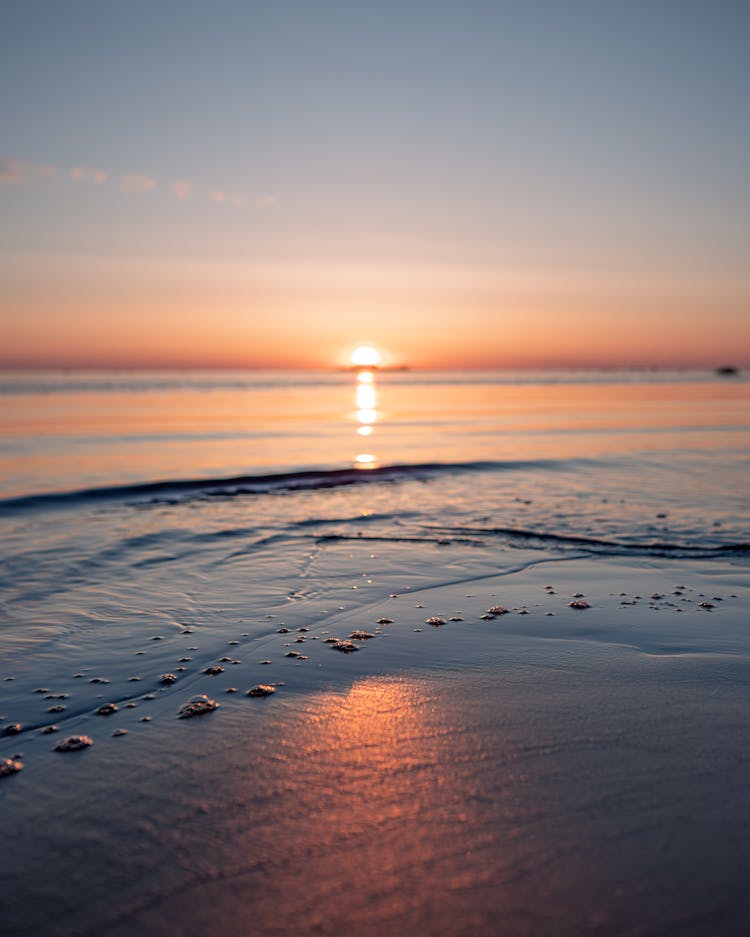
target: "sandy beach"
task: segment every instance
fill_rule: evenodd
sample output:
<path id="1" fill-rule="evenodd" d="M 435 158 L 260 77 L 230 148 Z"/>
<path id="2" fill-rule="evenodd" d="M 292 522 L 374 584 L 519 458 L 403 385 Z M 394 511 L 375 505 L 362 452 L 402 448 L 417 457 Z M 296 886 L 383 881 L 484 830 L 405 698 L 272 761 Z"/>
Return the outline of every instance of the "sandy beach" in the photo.
<path id="1" fill-rule="evenodd" d="M 750 913 L 744 873 L 748 866 L 747 760 L 750 646 L 746 617 L 750 584 L 746 565 L 732 562 L 519 557 L 516 572 L 468 576 L 451 562 L 451 548 L 408 545 L 409 556 L 428 582 L 391 595 L 382 591 L 342 612 L 309 600 L 270 614 L 265 633 L 250 638 L 240 624 L 114 636 L 109 642 L 98 632 L 25 664 L 22 653 L 4 671 L 3 714 L 32 728 L 2 741 L 3 757 L 23 757 L 24 770 L 2 782 L 5 841 L 3 923 L 7 934 L 251 934 L 433 933 L 438 934 L 743 934 Z M 371 545 L 348 543 L 331 557 L 332 567 L 353 570 L 371 557 Z M 202 693 L 221 704 L 213 713 L 178 720 L 180 704 Z M 92 747 L 68 754 L 52 750 L 60 737 L 90 736 Z M 349 638 L 358 651 L 341 654 L 327 638 Z M 245 695 L 257 683 L 276 687 L 265 699 Z M 118 709 L 109 716 L 96 715 L 97 706 L 112 701 Z M 64 695 L 65 712 L 49 716 L 48 707 Z M 44 735 L 41 727 L 54 721 L 60 732 Z M 177 673 L 173 684 L 160 683 L 164 672 Z"/>

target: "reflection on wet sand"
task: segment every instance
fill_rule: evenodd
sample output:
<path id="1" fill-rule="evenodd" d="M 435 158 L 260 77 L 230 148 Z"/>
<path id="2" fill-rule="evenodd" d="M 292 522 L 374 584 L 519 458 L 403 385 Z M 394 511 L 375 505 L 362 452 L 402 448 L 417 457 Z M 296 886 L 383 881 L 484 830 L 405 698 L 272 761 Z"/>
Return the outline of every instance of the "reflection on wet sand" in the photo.
<path id="1" fill-rule="evenodd" d="M 195 817 L 183 806 L 188 825 L 175 831 L 177 853 L 201 836 L 206 836 L 204 854 L 193 857 L 193 887 L 136 916 L 127 926 L 145 925 L 158 933 L 180 919 L 222 934 L 251 935 L 258 927 L 273 934 L 383 935 L 409 932 L 439 934 L 487 933 L 499 904 L 493 893 L 514 878 L 525 851 L 536 846 L 514 844 L 523 816 L 514 816 L 518 782 L 489 757 L 487 738 L 459 731 L 455 719 L 446 720 L 442 700 L 427 681 L 372 676 L 357 682 L 346 692 L 328 692 L 306 700 L 305 711 L 287 720 L 278 736 L 253 724 L 253 761 L 241 749 L 223 751 L 216 797 L 232 809 L 202 808 L 217 826 L 211 829 L 202 814 Z M 246 908 L 246 919 L 237 916 L 240 907 Z M 490 747 L 501 745 L 497 736 Z"/>
<path id="2" fill-rule="evenodd" d="M 745 808 L 747 781 L 733 745 L 744 729 L 743 710 L 724 722 L 705 708 L 705 697 L 682 672 L 664 686 L 666 670 L 652 676 L 633 655 L 611 658 L 604 691 L 600 654 L 583 643 L 569 656 L 523 643 L 515 649 L 537 661 L 503 663 L 511 647 L 504 642 L 503 656 L 492 656 L 488 671 L 478 664 L 402 677 L 357 677 L 347 688 L 306 694 L 279 694 L 248 706 L 222 707 L 222 719 L 188 720 L 172 735 L 133 737 L 129 760 L 100 742 L 99 751 L 125 779 L 113 810 L 110 775 L 87 762 L 68 761 L 50 786 L 30 775 L 23 828 L 8 814 L 21 864 L 10 874 L 5 894 L 34 894 L 22 908 L 24 927 L 5 926 L 8 934 L 53 934 L 50 920 L 64 920 L 66 933 L 106 934 L 110 937 L 207 933 L 215 937 L 294 934 L 304 937 L 382 937 L 388 935 L 543 937 L 708 933 L 743 934 L 747 906 L 743 839 L 714 835 Z M 29 867 L 55 869 L 56 891 L 28 884 Z M 19 830 L 36 827 L 46 817 L 45 838 L 24 837 Z M 715 758 L 715 770 L 706 773 L 705 751 Z"/>
<path id="3" fill-rule="evenodd" d="M 496 724 L 492 737 L 452 711 L 446 719 L 445 696 L 426 680 L 371 676 L 357 682 L 345 693 L 325 693 L 309 701 L 304 718 L 287 727 L 274 753 L 273 784 L 283 799 L 263 820 L 275 832 L 273 865 L 279 867 L 280 878 L 253 892 L 253 910 L 266 926 L 274 923 L 283 934 L 298 914 L 299 931 L 307 934 L 364 935 L 412 933 L 451 934 L 490 933 L 504 906 L 513 904 L 516 878 L 550 862 L 552 849 L 526 825 L 530 807 L 523 795 L 525 778 L 518 778 L 514 766 L 494 756 L 506 746 Z M 290 869 L 304 870 L 296 897 L 289 897 Z M 247 776 L 249 791 L 259 779 Z"/>

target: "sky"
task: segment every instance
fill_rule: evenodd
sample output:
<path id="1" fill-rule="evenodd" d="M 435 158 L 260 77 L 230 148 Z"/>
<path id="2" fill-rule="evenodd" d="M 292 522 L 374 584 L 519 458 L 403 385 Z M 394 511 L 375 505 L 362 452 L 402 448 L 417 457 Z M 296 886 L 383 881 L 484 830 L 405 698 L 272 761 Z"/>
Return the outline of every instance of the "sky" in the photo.
<path id="1" fill-rule="evenodd" d="M 3 4 L 0 60 L 0 367 L 330 367 L 346 363 L 350 349 L 365 342 L 382 351 L 384 363 L 421 367 L 750 366 L 750 2 L 729 0 L 516 0 L 281 0 L 258 2 L 19 0 Z"/>

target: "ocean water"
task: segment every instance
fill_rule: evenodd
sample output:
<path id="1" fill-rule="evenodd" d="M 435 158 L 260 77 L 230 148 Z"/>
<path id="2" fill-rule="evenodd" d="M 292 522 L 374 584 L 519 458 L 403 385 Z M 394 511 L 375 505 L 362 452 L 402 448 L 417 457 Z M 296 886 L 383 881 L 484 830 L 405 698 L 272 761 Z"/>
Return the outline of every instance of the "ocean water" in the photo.
<path id="1" fill-rule="evenodd" d="M 334 546 L 356 541 L 378 547 L 377 574 L 357 568 L 346 572 L 346 589 L 372 595 L 375 588 L 409 588 L 409 562 L 395 546 L 434 548 L 435 577 L 461 576 L 461 569 L 511 568 L 526 556 L 606 555 L 739 558 L 747 553 L 750 511 L 750 381 L 702 372 L 567 372 L 120 373 L 8 374 L 0 378 L 0 551 L 0 638 L 13 645 L 60 638 L 99 623 L 166 619 L 174 624 L 211 618 L 227 574 L 241 564 L 256 587 L 246 611 L 252 618 L 312 595 L 341 603 L 334 587 L 344 570 L 331 571 L 325 561 Z M 425 577 L 424 561 L 415 577 Z"/>

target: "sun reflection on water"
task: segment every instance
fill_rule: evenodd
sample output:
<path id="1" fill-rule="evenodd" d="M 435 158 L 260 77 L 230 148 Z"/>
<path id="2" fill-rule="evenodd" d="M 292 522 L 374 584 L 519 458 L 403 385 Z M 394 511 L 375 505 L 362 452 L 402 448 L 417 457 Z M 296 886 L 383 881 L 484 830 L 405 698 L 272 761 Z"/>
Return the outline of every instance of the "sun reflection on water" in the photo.
<path id="1" fill-rule="evenodd" d="M 376 397 L 375 388 L 373 383 L 362 383 L 358 382 L 356 390 L 356 401 L 358 410 L 370 410 L 374 408 L 376 403 Z"/>
<path id="2" fill-rule="evenodd" d="M 361 436 L 370 436 L 374 431 L 374 425 L 379 417 L 377 406 L 377 395 L 374 372 L 370 370 L 362 369 L 356 373 L 355 398 L 356 411 L 354 416 L 358 424 L 356 432 Z M 367 470 L 377 468 L 379 464 L 376 455 L 369 453 L 359 453 L 354 458 L 354 468 Z"/>

